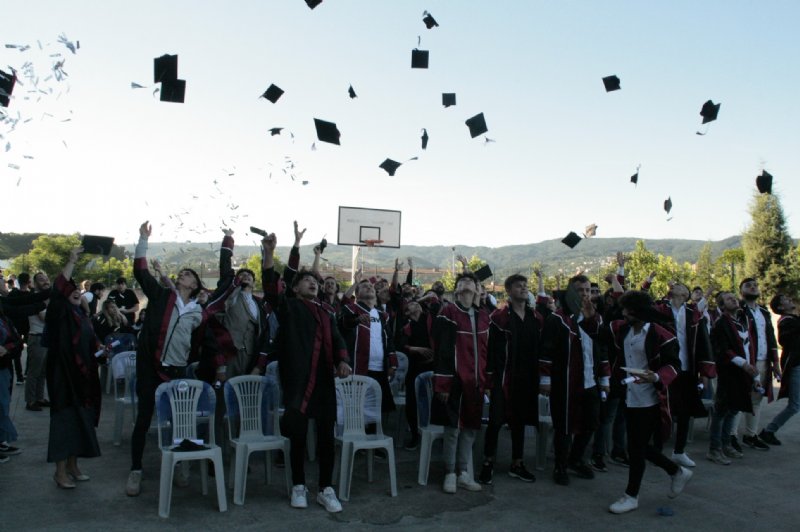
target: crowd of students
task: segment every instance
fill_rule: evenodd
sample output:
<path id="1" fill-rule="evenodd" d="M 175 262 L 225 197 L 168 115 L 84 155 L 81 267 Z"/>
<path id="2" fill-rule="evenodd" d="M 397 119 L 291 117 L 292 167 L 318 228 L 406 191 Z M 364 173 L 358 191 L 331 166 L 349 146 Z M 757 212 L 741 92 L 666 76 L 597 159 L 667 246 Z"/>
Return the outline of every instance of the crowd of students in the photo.
<path id="1" fill-rule="evenodd" d="M 357 271 L 353 285 L 342 294 L 334 277 L 320 275 L 319 264 L 324 247 L 315 246 L 312 267 L 300 268 L 300 244 L 305 232 L 294 225 L 294 243 L 282 274 L 274 268 L 275 234 L 263 236 L 262 298 L 254 294 L 255 272 L 232 269 L 233 232 L 226 229 L 220 252 L 220 278 L 214 291 L 206 290 L 196 272 L 185 267 L 171 280 L 154 260 L 148 268 L 146 254 L 151 228 L 145 221 L 135 253 L 134 275 L 147 299 L 146 318 L 134 319 L 140 302 L 121 278 L 94 318 L 95 341 L 123 331 L 136 334 L 138 413 L 132 439 L 132 464 L 125 490 L 130 497 L 140 494 L 145 437 L 153 415 L 155 390 L 159 383 L 185 377 L 188 365 L 197 361 L 196 376 L 216 386 L 237 375 L 264 374 L 268 362 L 277 361 L 284 409 L 280 430 L 291 441 L 292 507 L 307 508 L 305 457 L 309 419 L 316 423 L 319 472 L 317 502 L 333 513 L 343 509 L 332 486 L 336 413 L 335 380 L 353 374 L 371 377 L 381 385 L 383 411 L 395 409 L 389 382 L 398 366 L 397 352 L 407 354 L 406 407 L 409 437 L 403 446 L 411 452 L 419 447 L 414 380 L 423 372 L 433 371 L 432 423 L 444 425 L 444 492 L 479 491 L 493 480 L 500 428 L 509 425 L 511 438 L 510 476 L 526 483 L 537 480 L 523 463 L 525 426 L 538 426 L 540 395 L 547 396 L 554 434 L 554 483 L 567 487 L 573 477 L 588 479 L 607 470 L 607 458 L 630 469 L 627 489 L 608 509 L 614 514 L 635 510 L 647 460 L 669 475 L 670 497 L 678 497 L 691 478 L 695 462 L 685 451 L 691 418 L 712 415 L 708 461 L 725 466 L 742 457 L 742 445 L 762 451 L 781 444 L 775 433 L 800 407 L 800 322 L 791 295 L 778 293 L 770 302 L 772 312 L 779 315 L 776 337 L 770 312 L 758 304 L 761 295 L 755 278 L 742 280 L 738 294 L 719 292 L 709 306 L 710 293 L 674 281 L 664 296 L 649 294 L 649 279 L 637 290 L 626 289 L 624 255 L 618 254 L 618 272 L 608 277 L 605 293 L 580 272 L 570 279 L 565 289 L 545 294 L 540 271 L 536 296 L 529 289 L 529 279 L 517 273 L 505 279 L 506 302 L 499 307 L 464 261 L 450 302 L 440 281 L 424 292 L 414 284 L 412 258 L 404 282 L 399 281 L 403 265 L 398 259 L 392 279 L 365 278 Z M 13 377 L 11 359 L 22 342 L 5 313 L 0 321 L 3 345 L 0 388 L 8 388 Z M 59 315 L 80 325 L 79 313 L 89 317 L 102 296 L 103 286 L 89 286 L 81 300 Z M 772 381 L 783 376 L 780 397 L 789 397 L 789 405 L 762 428 L 760 413 L 764 400 L 773 401 Z M 489 412 L 480 471 L 476 480 L 468 471 L 488 396 Z M 0 394 L 4 415 L 0 422 L 1 453 L 13 454 L 16 434 L 8 419 L 6 395 Z M 4 305 L 10 317 L 40 312 L 45 304 L 28 299 Z M 56 471 L 59 487 L 73 487 L 78 466 L 72 460 Z M 73 298 L 72 285 L 66 268 L 56 284 L 67 299 Z M 671 453 L 663 454 L 674 425 Z M 179 470 L 176 483 L 186 483 Z M 778 342 L 784 350 L 779 362 Z"/>

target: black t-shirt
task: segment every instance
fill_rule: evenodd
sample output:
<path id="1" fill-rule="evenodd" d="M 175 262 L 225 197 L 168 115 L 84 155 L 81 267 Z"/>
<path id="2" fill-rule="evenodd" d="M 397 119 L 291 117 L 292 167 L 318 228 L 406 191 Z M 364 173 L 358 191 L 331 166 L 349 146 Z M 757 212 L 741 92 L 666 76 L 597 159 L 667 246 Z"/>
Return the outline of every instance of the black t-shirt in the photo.
<path id="1" fill-rule="evenodd" d="M 127 289 L 122 293 L 115 289 L 108 294 L 107 299 L 113 301 L 121 309 L 125 309 L 127 310 L 126 314 L 130 315 L 130 310 L 140 302 L 133 290 Z"/>

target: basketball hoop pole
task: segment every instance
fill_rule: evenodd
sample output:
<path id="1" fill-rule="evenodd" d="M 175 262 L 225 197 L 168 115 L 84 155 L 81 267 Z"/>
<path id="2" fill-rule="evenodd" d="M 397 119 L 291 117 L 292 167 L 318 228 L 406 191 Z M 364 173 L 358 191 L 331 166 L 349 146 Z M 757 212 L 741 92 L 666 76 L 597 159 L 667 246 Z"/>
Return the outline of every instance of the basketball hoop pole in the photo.
<path id="1" fill-rule="evenodd" d="M 359 250 L 360 250 L 359 246 L 352 246 L 351 272 L 351 284 L 355 283 L 355 274 L 358 268 L 358 260 Z"/>

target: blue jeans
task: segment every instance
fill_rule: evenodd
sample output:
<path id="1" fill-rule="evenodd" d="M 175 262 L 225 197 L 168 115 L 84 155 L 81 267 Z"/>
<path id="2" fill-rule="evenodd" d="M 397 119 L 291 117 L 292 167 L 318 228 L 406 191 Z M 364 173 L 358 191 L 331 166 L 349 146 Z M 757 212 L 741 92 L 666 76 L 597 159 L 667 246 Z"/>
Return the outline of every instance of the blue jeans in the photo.
<path id="1" fill-rule="evenodd" d="M 13 371 L 11 367 L 0 369 L 0 442 L 13 442 L 17 440 L 17 432 L 13 423 L 10 417 L 10 411 L 11 389 L 13 382 Z"/>
<path id="2" fill-rule="evenodd" d="M 789 390 L 788 405 L 780 412 L 779 412 L 767 426 L 765 430 L 768 432 L 777 432 L 779 428 L 783 426 L 787 420 L 800 411 L 800 366 L 795 366 L 783 378 L 784 384 L 788 382 Z"/>
<path id="3" fill-rule="evenodd" d="M 710 427 L 710 450 L 722 450 L 723 446 L 728 446 L 730 442 L 732 428 L 738 411 L 729 409 L 726 405 L 715 404 Z"/>

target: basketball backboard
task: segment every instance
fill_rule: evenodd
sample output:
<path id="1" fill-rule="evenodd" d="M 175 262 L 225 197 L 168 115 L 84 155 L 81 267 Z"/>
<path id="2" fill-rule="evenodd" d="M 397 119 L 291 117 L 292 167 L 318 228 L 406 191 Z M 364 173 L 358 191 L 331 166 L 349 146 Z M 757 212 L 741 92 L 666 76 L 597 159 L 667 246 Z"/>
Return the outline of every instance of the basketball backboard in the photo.
<path id="1" fill-rule="evenodd" d="M 400 248 L 401 222 L 401 211 L 339 206 L 338 233 L 337 245 L 365 246 L 369 240 L 376 247 Z"/>

